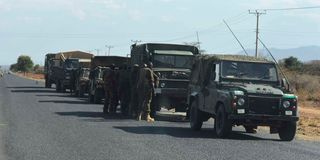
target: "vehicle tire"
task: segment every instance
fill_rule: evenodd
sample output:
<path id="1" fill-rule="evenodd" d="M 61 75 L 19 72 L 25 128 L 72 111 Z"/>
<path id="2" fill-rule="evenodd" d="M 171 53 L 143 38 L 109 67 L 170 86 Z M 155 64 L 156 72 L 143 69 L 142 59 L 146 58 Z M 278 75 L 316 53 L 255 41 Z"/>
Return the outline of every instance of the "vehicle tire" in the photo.
<path id="1" fill-rule="evenodd" d="M 225 110 L 224 104 L 223 106 L 221 103 L 218 107 L 216 114 L 214 125 L 215 125 L 215 132 L 218 138 L 223 138 L 227 137 L 230 133 L 232 129 L 232 125 L 231 120 L 228 119 L 228 116 Z"/>
<path id="2" fill-rule="evenodd" d="M 60 81 L 57 81 L 56 84 L 56 92 L 61 92 L 61 86 Z"/>
<path id="3" fill-rule="evenodd" d="M 83 97 L 84 95 L 84 87 L 79 86 L 81 87 L 79 87 L 78 95 L 79 97 Z"/>
<path id="4" fill-rule="evenodd" d="M 102 99 L 100 95 L 100 93 L 97 89 L 95 92 L 95 94 L 93 98 L 93 102 L 96 104 L 100 104 L 101 103 L 101 99 Z"/>
<path id="5" fill-rule="evenodd" d="M 45 88 L 51 88 L 51 86 L 50 81 L 46 79 L 45 82 Z"/>
<path id="6" fill-rule="evenodd" d="M 94 97 L 90 92 L 90 90 L 88 96 L 88 101 L 89 103 L 93 103 L 93 97 Z"/>
<path id="7" fill-rule="evenodd" d="M 278 129 L 279 133 L 279 136 L 282 141 L 292 141 L 294 138 L 296 133 L 297 123 L 295 122 L 284 122 L 280 128 Z"/>
<path id="8" fill-rule="evenodd" d="M 203 124 L 202 117 L 202 111 L 199 110 L 197 105 L 198 105 L 196 100 L 194 100 L 191 105 L 190 112 L 190 125 L 191 129 L 195 131 L 199 131 L 201 128 Z"/>

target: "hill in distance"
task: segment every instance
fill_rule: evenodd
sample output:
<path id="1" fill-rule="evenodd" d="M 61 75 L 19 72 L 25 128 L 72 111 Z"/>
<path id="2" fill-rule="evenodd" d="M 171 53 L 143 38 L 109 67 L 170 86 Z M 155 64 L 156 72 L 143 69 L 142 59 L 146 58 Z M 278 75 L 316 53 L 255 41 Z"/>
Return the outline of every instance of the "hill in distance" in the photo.
<path id="1" fill-rule="evenodd" d="M 306 62 L 314 60 L 320 60 L 320 46 L 302 46 L 304 47 L 293 48 L 283 49 L 273 48 L 269 48 L 270 51 L 277 60 L 278 60 L 290 57 L 291 56 L 296 57 L 301 61 Z M 264 56 L 269 57 L 268 51 L 264 49 L 260 49 L 259 52 L 259 54 Z M 255 55 L 255 49 L 247 49 L 247 51 L 249 54 L 250 55 Z M 244 54 L 244 52 L 242 51 L 238 53 L 240 54 Z M 262 46 L 259 47 L 262 48 Z"/>

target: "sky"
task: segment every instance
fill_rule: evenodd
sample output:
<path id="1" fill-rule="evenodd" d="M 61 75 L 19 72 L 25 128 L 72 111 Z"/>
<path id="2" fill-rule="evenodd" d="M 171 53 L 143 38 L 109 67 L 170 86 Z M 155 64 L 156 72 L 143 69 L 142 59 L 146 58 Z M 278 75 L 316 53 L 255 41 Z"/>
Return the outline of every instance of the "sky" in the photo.
<path id="1" fill-rule="evenodd" d="M 65 51 L 80 50 L 92 53 L 96 55 L 105 55 L 108 50 L 106 45 L 113 46 L 110 51 L 112 55 L 120 55 L 125 56 L 130 53 L 130 46 L 135 39 L 144 42 L 173 43 L 189 43 L 197 41 L 196 33 L 198 32 L 201 48 L 208 53 L 238 53 L 241 49 L 222 20 L 226 20 L 245 48 L 255 48 L 255 38 L 256 18 L 255 14 L 249 14 L 248 10 L 304 7 L 315 6 L 320 6 L 320 0 L 231 0 L 225 1 L 201 0 L 0 0 L 0 64 L 6 65 L 15 63 L 19 55 L 30 55 L 35 64 L 44 64 L 44 58 L 45 54 Z M 267 10 L 266 14 L 260 15 L 260 37 L 268 47 L 279 48 L 291 48 L 320 44 L 320 8 L 317 9 L 295 10 Z"/>

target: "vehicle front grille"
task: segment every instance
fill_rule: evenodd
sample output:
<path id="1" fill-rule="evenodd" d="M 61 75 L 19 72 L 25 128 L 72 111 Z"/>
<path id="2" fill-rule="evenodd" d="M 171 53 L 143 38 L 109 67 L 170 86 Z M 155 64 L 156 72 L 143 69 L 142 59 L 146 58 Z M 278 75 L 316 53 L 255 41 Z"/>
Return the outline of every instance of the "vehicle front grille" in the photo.
<path id="1" fill-rule="evenodd" d="M 281 101 L 282 100 L 278 97 L 267 97 L 253 96 L 249 96 L 248 99 L 249 108 L 249 112 L 253 114 L 261 114 L 274 115 L 278 115 L 279 113 L 279 108 Z"/>
<path id="2" fill-rule="evenodd" d="M 161 85 L 161 83 L 164 83 L 165 85 L 163 88 L 181 88 L 186 89 L 188 86 L 188 81 L 178 81 L 174 80 L 176 81 L 164 80 L 160 80 L 159 87 L 160 88 L 162 88 Z"/>

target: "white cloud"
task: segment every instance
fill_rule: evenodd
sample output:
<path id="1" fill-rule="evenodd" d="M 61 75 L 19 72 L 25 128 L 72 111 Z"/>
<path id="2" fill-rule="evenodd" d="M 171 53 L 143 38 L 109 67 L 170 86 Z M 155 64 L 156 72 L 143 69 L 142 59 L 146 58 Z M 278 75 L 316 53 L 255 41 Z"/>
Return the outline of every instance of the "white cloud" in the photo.
<path id="1" fill-rule="evenodd" d="M 92 0 L 89 2 L 97 4 L 101 4 L 107 8 L 107 9 L 118 10 L 127 8 L 127 4 L 124 1 L 120 0 Z"/>
<path id="2" fill-rule="evenodd" d="M 0 0 L 0 11 L 7 11 L 11 10 L 11 7 L 10 3 L 6 0 Z"/>
<path id="3" fill-rule="evenodd" d="M 174 20 L 175 19 L 171 16 L 168 16 L 164 15 L 160 17 L 160 20 L 163 22 L 170 23 L 168 22 L 173 22 Z"/>
<path id="4" fill-rule="evenodd" d="M 141 21 L 139 20 L 143 19 L 143 17 L 144 17 L 142 12 L 139 10 L 132 10 L 128 12 L 130 18 L 135 21 Z"/>

